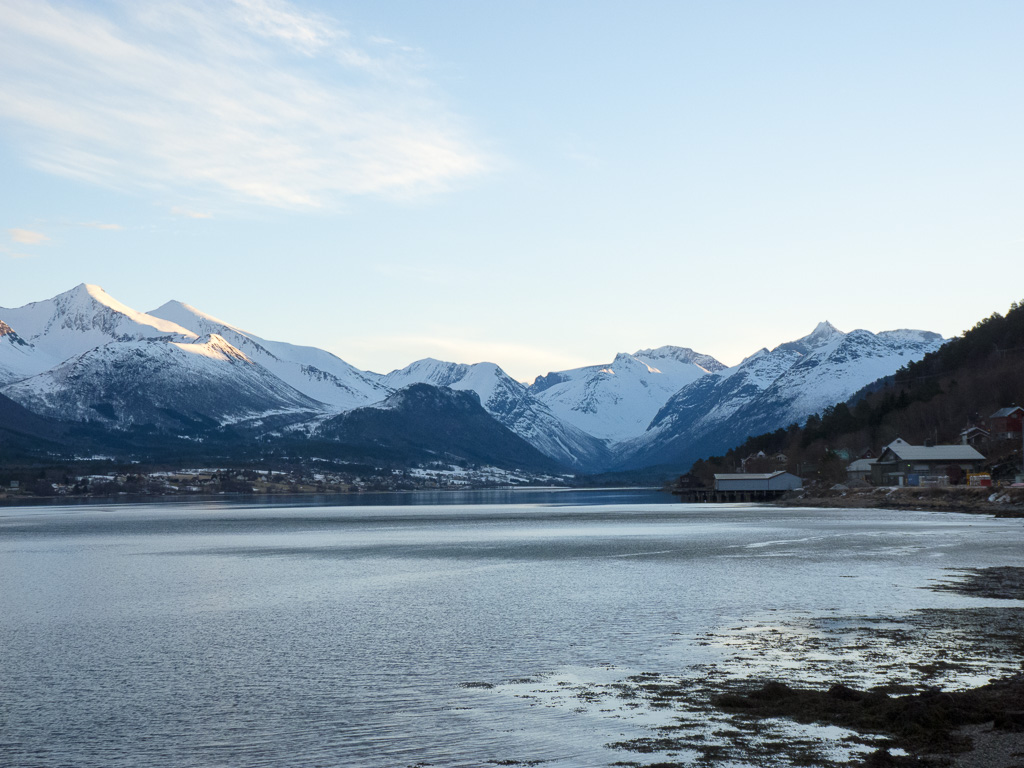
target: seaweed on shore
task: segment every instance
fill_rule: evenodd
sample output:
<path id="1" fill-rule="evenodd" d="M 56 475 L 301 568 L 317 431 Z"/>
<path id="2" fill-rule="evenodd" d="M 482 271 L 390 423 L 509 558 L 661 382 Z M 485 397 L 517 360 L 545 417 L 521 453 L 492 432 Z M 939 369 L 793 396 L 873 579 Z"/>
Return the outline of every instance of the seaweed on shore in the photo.
<path id="1" fill-rule="evenodd" d="M 951 581 L 941 582 L 930 587 L 933 591 L 941 591 L 992 599 L 1024 599 L 1024 567 L 1008 566 L 968 569 L 959 569 L 955 571 L 960 575 Z"/>
<path id="2" fill-rule="evenodd" d="M 770 682 L 745 694 L 728 693 L 713 700 L 718 707 L 735 715 L 749 718 L 784 717 L 798 722 L 833 725 L 861 733 L 882 734 L 891 738 L 893 744 L 913 754 L 906 758 L 888 755 L 892 762 L 880 762 L 888 749 L 878 751 L 868 765 L 928 765 L 927 755 L 959 753 L 971 749 L 970 738 L 956 731 L 964 726 L 992 722 L 997 730 L 1024 731 L 1024 676 L 1016 675 L 975 689 L 950 692 L 934 690 L 921 693 L 893 696 L 878 690 L 860 691 L 836 682 L 826 691 L 794 688 L 780 682 Z"/>

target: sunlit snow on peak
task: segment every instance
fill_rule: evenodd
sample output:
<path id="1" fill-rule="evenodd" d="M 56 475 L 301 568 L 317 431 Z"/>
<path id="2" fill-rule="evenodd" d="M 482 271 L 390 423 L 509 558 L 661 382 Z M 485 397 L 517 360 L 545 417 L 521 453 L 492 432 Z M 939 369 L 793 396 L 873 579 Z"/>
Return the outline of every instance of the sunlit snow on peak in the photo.
<path id="1" fill-rule="evenodd" d="M 226 341 L 222 336 L 215 334 L 210 334 L 190 343 L 174 343 L 176 347 L 187 353 L 204 357 L 211 359 L 231 362 L 236 361 L 252 364 L 252 360 L 239 350 Z"/>

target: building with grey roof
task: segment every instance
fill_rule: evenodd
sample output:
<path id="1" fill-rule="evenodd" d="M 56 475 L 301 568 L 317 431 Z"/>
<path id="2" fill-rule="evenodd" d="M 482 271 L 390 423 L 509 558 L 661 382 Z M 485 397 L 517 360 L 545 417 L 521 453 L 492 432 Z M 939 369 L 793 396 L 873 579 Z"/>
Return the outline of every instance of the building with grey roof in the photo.
<path id="1" fill-rule="evenodd" d="M 744 491 L 781 492 L 802 488 L 802 479 L 791 473 L 784 471 L 769 473 L 714 474 L 715 491 Z"/>
<path id="2" fill-rule="evenodd" d="M 887 446 L 871 468 L 872 482 L 876 485 L 918 485 L 917 479 L 923 476 L 945 476 L 970 473 L 977 470 L 985 460 L 984 456 L 971 445 L 951 445 L 923 446 L 911 445 L 900 438 Z"/>

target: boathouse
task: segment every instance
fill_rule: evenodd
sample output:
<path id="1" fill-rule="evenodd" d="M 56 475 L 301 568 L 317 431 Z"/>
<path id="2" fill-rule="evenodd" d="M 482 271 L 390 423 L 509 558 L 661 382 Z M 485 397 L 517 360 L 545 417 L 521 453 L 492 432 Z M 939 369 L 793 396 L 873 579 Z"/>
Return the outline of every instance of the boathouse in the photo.
<path id="1" fill-rule="evenodd" d="M 802 488 L 802 479 L 786 470 L 768 473 L 714 474 L 714 489 L 700 488 L 688 488 L 675 491 L 683 502 L 709 502 L 713 503 L 766 501 L 775 499 L 788 491 Z"/>
<path id="2" fill-rule="evenodd" d="M 715 491 L 756 492 L 782 492 L 802 488 L 802 481 L 800 477 L 785 471 L 778 471 L 773 473 L 714 474 Z"/>

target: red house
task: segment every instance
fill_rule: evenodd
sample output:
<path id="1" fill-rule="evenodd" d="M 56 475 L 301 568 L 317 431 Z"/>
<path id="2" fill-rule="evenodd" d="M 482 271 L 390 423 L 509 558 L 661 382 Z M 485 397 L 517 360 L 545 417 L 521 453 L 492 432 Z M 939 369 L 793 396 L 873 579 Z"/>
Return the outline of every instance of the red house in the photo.
<path id="1" fill-rule="evenodd" d="M 993 440 L 1010 439 L 1020 439 L 1024 430 L 1024 407 L 1012 406 L 995 411 L 989 418 L 989 423 L 991 436 Z"/>

